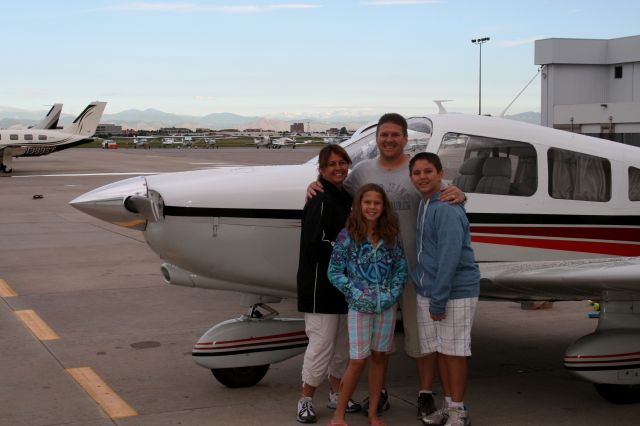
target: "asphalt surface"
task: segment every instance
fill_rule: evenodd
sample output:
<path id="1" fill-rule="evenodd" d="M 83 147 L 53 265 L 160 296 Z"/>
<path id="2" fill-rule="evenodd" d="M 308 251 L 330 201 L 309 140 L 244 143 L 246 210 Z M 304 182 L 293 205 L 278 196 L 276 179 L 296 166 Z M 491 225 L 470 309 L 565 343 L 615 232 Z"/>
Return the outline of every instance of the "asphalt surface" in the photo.
<path id="1" fill-rule="evenodd" d="M 72 198 L 97 187 L 129 176 L 108 173 L 156 173 L 243 164 L 294 164 L 314 157 L 318 149 L 306 147 L 293 150 L 236 149 L 198 150 L 71 149 L 44 157 L 15 159 L 13 175 L 0 177 L 0 285 L 0 331 L 0 425 L 293 425 L 300 388 L 301 355 L 271 367 L 265 378 L 254 388 L 226 389 L 206 370 L 193 363 L 190 353 L 193 343 L 213 324 L 245 313 L 237 293 L 168 286 L 161 281 L 159 258 L 148 248 L 141 233 L 106 224 L 78 212 L 67 204 Z M 562 358 L 565 348 L 579 337 L 593 331 L 597 321 L 586 317 L 590 307 L 586 302 L 555 303 L 551 310 L 522 310 L 518 304 L 507 302 L 480 302 L 476 319 L 467 396 L 473 425 L 617 425 L 638 424 L 640 405 L 615 406 L 600 398 L 591 385 L 574 378 L 563 369 Z M 391 356 L 388 383 L 392 408 L 384 417 L 390 425 L 417 425 L 415 406 L 417 387 L 415 364 L 399 350 Z M 97 387 L 131 409 L 122 417 L 102 408 L 70 374 L 80 368 L 91 369 L 103 382 Z M 327 424 L 332 412 L 324 407 L 328 390 L 326 384 L 317 391 L 316 406 L 320 424 Z M 26 311 L 40 319 L 51 329 L 32 332 L 22 322 Z M 291 299 L 273 306 L 284 316 L 299 316 Z M 366 417 L 356 413 L 346 417 L 351 425 L 367 425 Z M 355 395 L 358 400 L 367 395 L 364 379 Z M 398 332 L 396 346 L 402 348 L 402 334 Z"/>

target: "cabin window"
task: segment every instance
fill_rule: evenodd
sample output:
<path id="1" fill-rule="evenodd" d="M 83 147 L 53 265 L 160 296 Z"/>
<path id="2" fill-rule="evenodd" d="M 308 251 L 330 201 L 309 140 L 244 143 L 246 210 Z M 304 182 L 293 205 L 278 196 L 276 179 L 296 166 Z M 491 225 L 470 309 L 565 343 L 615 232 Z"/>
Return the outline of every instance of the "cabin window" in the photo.
<path id="1" fill-rule="evenodd" d="M 24 140 L 33 140 L 33 135 L 29 134 L 25 134 L 24 136 Z"/>
<path id="2" fill-rule="evenodd" d="M 45 135 L 38 135 L 38 140 L 45 141 L 47 140 L 47 136 Z"/>
<path id="3" fill-rule="evenodd" d="M 629 167 L 628 171 L 629 181 L 629 201 L 640 201 L 640 169 L 633 167 Z"/>
<path id="4" fill-rule="evenodd" d="M 615 66 L 614 69 L 614 78 L 617 79 L 621 79 L 623 76 L 623 67 L 621 66 Z"/>
<path id="5" fill-rule="evenodd" d="M 479 193 L 518 196 L 530 196 L 537 191 L 537 158 L 535 148 L 529 143 L 454 133 L 448 133 L 444 137 L 438 152 L 442 162 L 444 171 L 444 179 L 450 180 L 465 193 Z"/>
<path id="6" fill-rule="evenodd" d="M 18 135 L 16 134 L 11 134 L 10 136 L 10 140 L 18 140 Z"/>
<path id="7" fill-rule="evenodd" d="M 609 161 L 603 158 L 572 151 L 552 148 L 547 153 L 549 176 L 549 194 L 552 198 L 573 200 L 605 202 L 611 199 L 611 169 Z"/>

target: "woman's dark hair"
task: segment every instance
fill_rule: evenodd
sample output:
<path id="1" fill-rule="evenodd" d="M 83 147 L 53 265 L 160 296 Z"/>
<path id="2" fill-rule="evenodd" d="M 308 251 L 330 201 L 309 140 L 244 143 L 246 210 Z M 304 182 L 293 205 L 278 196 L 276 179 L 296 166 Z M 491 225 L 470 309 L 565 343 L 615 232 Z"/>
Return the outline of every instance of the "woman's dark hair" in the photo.
<path id="1" fill-rule="evenodd" d="M 323 169 L 327 167 L 329 159 L 332 153 L 336 154 L 346 161 L 349 164 L 353 163 L 345 149 L 339 145 L 335 144 L 331 144 L 322 148 L 319 153 L 319 160 L 318 158 L 319 169 Z"/>

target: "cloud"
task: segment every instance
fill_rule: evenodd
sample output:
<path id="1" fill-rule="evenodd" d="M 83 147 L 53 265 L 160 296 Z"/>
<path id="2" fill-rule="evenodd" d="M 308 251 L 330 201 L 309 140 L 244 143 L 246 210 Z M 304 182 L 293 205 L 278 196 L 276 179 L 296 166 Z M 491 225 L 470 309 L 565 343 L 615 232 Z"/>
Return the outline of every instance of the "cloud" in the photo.
<path id="1" fill-rule="evenodd" d="M 146 11 L 169 12 L 180 12 L 197 13 L 206 12 L 229 13 L 259 13 L 277 10 L 312 9 L 321 7 L 320 5 L 307 3 L 281 3 L 266 5 L 226 5 L 212 6 L 189 3 L 168 3 L 146 2 L 136 2 L 132 3 L 126 3 L 110 6 L 108 10 L 125 11 Z"/>
<path id="2" fill-rule="evenodd" d="M 440 0 L 373 0 L 369 1 L 362 1 L 361 3 L 365 5 L 378 6 L 405 5 L 428 4 L 433 4 L 440 3 Z"/>
<path id="3" fill-rule="evenodd" d="M 510 40 L 500 41 L 496 42 L 497 45 L 503 47 L 514 47 L 529 44 L 531 44 L 535 42 L 535 40 L 539 40 L 545 38 L 545 36 L 537 35 L 539 36 L 535 36 L 523 39 L 514 40 Z"/>

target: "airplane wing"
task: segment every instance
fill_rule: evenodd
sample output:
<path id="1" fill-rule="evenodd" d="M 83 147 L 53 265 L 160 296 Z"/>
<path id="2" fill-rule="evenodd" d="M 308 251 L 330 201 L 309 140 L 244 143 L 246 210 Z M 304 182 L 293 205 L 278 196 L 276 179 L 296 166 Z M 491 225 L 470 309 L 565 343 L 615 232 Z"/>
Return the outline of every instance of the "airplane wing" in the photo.
<path id="1" fill-rule="evenodd" d="M 640 258 L 632 257 L 607 258 L 555 261 L 487 263 L 480 264 L 481 276 L 481 297 L 517 300 L 572 300 L 599 299 L 604 290 L 611 290 L 629 292 L 637 292 L 640 279 Z"/>

